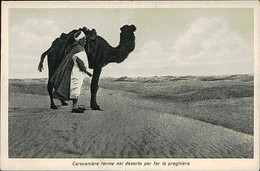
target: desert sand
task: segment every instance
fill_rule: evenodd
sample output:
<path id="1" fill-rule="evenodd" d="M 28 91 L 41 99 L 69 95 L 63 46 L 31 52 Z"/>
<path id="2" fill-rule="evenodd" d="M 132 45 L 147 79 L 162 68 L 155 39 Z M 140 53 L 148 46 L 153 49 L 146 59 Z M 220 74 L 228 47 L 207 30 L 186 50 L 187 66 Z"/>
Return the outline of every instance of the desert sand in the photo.
<path id="1" fill-rule="evenodd" d="M 214 87 L 219 87 L 225 92 L 223 85 L 240 86 L 247 92 L 252 91 L 253 79 L 244 80 L 239 77 L 235 80 L 207 80 L 202 83 L 204 78 L 190 78 L 182 80 L 178 79 L 168 83 L 160 77 L 156 77 L 157 82 L 153 79 L 137 81 L 141 79 L 131 80 L 126 78 L 118 79 L 107 79 L 101 80 L 98 95 L 98 101 L 103 111 L 94 111 L 89 109 L 80 114 L 71 113 L 71 101 L 68 106 L 60 106 L 60 101 L 55 101 L 59 109 L 55 110 L 49 109 L 49 99 L 46 88 L 46 80 L 9 80 L 9 158 L 253 158 L 253 100 L 252 93 L 231 97 L 222 95 L 218 98 L 209 98 L 203 99 L 200 95 L 211 86 L 210 92 L 215 91 Z M 79 103 L 88 107 L 90 99 L 89 80 L 86 80 L 86 84 L 83 88 Z M 174 100 L 165 97 L 164 92 L 156 96 L 147 90 L 152 86 L 153 91 L 159 92 L 162 88 L 172 92 Z M 196 100 L 189 98 L 199 92 Z M 144 88 L 136 87 L 139 83 Z M 195 89 L 199 87 L 204 87 L 204 89 Z M 156 87 L 163 87 L 157 91 Z M 132 89 L 131 85 L 137 88 Z M 183 91 L 189 89 L 189 92 Z M 174 90 L 183 92 L 174 92 Z"/>

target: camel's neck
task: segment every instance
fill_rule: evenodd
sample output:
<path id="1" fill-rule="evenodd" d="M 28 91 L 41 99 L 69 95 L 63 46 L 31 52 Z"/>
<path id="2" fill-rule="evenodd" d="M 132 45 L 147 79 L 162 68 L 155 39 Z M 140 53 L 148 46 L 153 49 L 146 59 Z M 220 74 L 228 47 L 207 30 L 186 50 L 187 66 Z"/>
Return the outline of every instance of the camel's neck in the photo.
<path id="1" fill-rule="evenodd" d="M 123 62 L 134 49 L 135 47 L 135 39 L 134 34 L 124 35 L 121 32 L 120 37 L 120 41 L 118 46 L 114 48 L 113 47 L 112 53 L 111 53 L 109 62 L 114 62 L 119 63 Z"/>

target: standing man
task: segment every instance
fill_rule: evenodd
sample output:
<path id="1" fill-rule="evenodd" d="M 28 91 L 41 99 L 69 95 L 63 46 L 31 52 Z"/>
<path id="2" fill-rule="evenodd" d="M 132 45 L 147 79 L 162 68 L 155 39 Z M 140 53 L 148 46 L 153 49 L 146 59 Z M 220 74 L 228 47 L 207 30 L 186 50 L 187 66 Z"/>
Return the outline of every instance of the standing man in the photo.
<path id="1" fill-rule="evenodd" d="M 65 56 L 64 57 L 57 69 L 53 75 L 50 81 L 54 87 L 55 88 L 54 95 L 54 96 L 64 100 L 71 100 L 73 101 L 73 105 L 72 112 L 75 113 L 83 113 L 84 109 L 80 108 L 78 105 L 78 99 L 83 82 L 86 75 L 86 74 L 91 77 L 93 75 L 87 71 L 86 68 L 85 64 L 87 63 L 87 56 L 85 52 L 85 48 L 86 37 L 83 31 L 82 30 L 87 28 L 83 28 L 74 34 L 74 38 L 75 42 L 68 46 L 68 47 L 65 52 Z"/>

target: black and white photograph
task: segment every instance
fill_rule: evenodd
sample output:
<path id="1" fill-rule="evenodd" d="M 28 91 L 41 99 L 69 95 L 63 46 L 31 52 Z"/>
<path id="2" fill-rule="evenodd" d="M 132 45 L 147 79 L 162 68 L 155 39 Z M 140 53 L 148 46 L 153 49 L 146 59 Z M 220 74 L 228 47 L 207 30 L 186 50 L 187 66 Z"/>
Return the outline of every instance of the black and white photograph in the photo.
<path id="1" fill-rule="evenodd" d="M 200 168 L 194 161 L 206 160 L 206 165 L 224 160 L 224 164 L 217 164 L 216 169 L 229 168 L 229 164 L 234 160 L 239 163 L 234 168 L 253 170 L 259 170 L 259 99 L 258 94 L 259 64 L 259 36 L 259 4 L 253 2 L 231 3 L 200 3 L 175 3 L 157 2 L 143 3 L 129 2 L 125 3 L 51 2 L 16 2 L 11 3 L 5 2 L 4 18 L 2 38 L 1 82 L 1 134 L 5 133 L 1 140 L 1 156 L 6 158 L 5 168 L 42 169 L 45 160 L 68 161 L 69 169 L 110 169 L 126 170 L 133 169 L 168 170 L 189 169 L 190 166 Z M 26 162 L 43 159 L 43 163 L 37 162 L 26 168 Z M 59 165 L 52 169 L 62 168 L 66 170 L 65 166 Z M 14 165 L 9 165 L 12 160 L 17 161 Z"/>

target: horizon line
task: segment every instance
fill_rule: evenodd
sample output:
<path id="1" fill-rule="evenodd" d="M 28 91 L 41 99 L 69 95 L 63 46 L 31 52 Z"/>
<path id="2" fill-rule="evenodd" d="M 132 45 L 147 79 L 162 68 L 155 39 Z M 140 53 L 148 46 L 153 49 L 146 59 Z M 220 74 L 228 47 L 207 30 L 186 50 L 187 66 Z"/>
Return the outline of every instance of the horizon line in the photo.
<path id="1" fill-rule="evenodd" d="M 100 76 L 100 78 L 120 78 L 124 77 L 131 78 L 145 78 L 160 77 L 185 77 L 189 76 L 196 77 L 202 77 L 223 76 L 241 75 L 247 75 L 254 76 L 254 73 L 249 73 L 245 74 L 227 74 L 211 75 L 163 75 L 157 76 L 159 75 L 149 76 L 121 76 L 117 77 L 113 76 Z M 48 77 L 44 77 L 40 78 L 8 78 L 8 80 L 13 79 L 48 79 Z"/>

